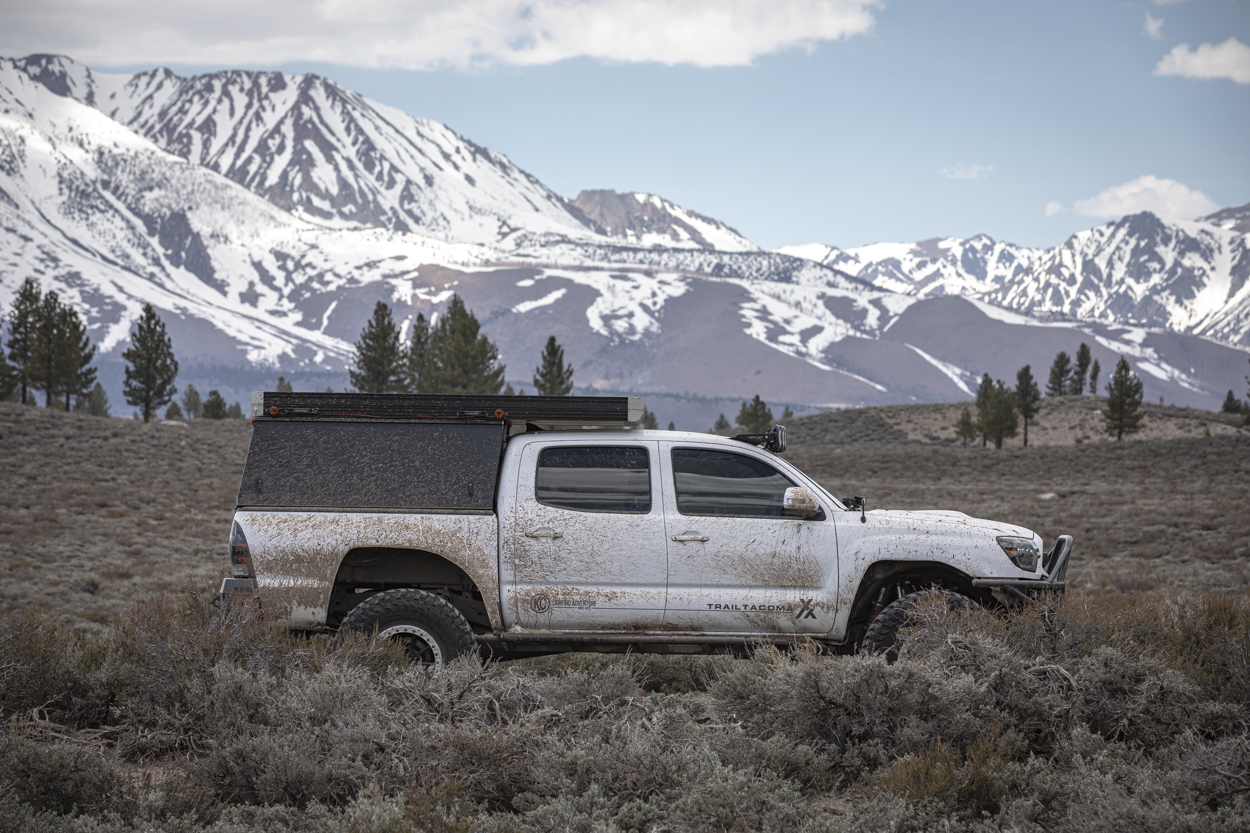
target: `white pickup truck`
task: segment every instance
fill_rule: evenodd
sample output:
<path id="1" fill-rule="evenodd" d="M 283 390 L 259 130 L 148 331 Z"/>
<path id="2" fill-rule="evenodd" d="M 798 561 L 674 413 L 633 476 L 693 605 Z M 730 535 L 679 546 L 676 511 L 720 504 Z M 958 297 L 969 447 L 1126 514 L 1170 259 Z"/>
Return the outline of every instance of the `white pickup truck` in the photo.
<path id="1" fill-rule="evenodd" d="M 917 591 L 939 589 L 985 604 L 1007 604 L 1045 590 L 1062 590 L 1073 539 L 1060 535 L 1048 553 L 1039 535 L 1018 526 L 947 511 L 866 511 L 861 498 L 841 500 L 775 453 L 784 450 L 784 429 L 743 437 L 639 429 L 641 398 L 257 393 L 253 399 L 253 434 L 231 533 L 232 576 L 221 592 L 254 591 L 266 613 L 296 629 L 375 631 L 405 642 L 413 659 L 436 666 L 466 653 L 505 657 L 576 651 L 742 651 L 751 643 L 788 643 L 805 636 L 834 650 L 889 649 L 911 598 Z"/>

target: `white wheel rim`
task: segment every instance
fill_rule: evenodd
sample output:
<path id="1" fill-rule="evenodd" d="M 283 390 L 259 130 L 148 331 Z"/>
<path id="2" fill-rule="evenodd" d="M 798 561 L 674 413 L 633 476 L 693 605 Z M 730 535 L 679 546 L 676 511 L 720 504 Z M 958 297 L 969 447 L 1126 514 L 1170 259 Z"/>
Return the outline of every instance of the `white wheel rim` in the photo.
<path id="1" fill-rule="evenodd" d="M 431 636 L 429 632 L 417 626 L 411 625 L 394 625 L 380 632 L 379 637 L 383 638 L 406 637 L 414 637 L 421 640 L 429 649 L 433 657 L 431 665 L 434 669 L 441 669 L 443 662 L 443 656 L 438 642 Z"/>

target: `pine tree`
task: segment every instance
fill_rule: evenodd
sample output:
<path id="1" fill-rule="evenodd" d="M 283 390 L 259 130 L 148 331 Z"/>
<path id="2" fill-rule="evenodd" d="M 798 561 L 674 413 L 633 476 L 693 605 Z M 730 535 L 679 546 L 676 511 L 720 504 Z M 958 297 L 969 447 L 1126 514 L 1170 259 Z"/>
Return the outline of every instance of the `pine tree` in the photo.
<path id="1" fill-rule="evenodd" d="M 1015 395 L 1006 387 L 1003 381 L 999 379 L 990 393 L 986 419 L 983 429 L 985 434 L 995 442 L 995 449 L 1001 450 L 1005 438 L 1016 437 L 1018 429 L 1018 420 Z"/>
<path id="2" fill-rule="evenodd" d="M 228 408 L 223 396 L 215 389 L 211 389 L 203 403 L 202 414 L 203 418 L 216 420 L 225 419 L 228 414 Z"/>
<path id="3" fill-rule="evenodd" d="M 18 384 L 18 375 L 16 369 L 11 365 L 7 359 L 2 345 L 0 345 L 0 401 L 4 401 L 9 399 L 17 388 Z M 2 320 L 0 320 L 0 325 L 2 325 Z"/>
<path id="4" fill-rule="evenodd" d="M 989 412 L 993 391 L 993 382 L 989 374 L 985 373 L 980 381 L 975 400 L 977 415 L 976 421 L 977 429 L 981 436 L 983 448 L 987 445 L 988 435 L 986 428 L 989 417 Z"/>
<path id="5" fill-rule="evenodd" d="M 956 436 L 961 442 L 962 446 L 967 447 L 970 442 L 976 439 L 977 433 L 977 427 L 975 422 L 967 405 L 964 405 L 961 412 L 955 427 Z"/>
<path id="6" fill-rule="evenodd" d="M 674 431 L 676 430 L 675 423 L 671 420 L 666 430 L 670 431 Z"/>
<path id="7" fill-rule="evenodd" d="M 1230 388 L 1222 405 L 1221 412 L 1229 414 L 1241 414 L 1243 410 L 1243 405 Z"/>
<path id="8" fill-rule="evenodd" d="M 716 420 L 709 433 L 718 434 L 723 434 L 731 429 L 731 425 L 722 412 Z"/>
<path id="9" fill-rule="evenodd" d="M 1108 396 L 1106 407 L 1102 411 L 1105 432 L 1110 435 L 1115 435 L 1118 442 L 1126 434 L 1135 433 L 1140 430 L 1140 425 L 1143 415 L 1140 409 L 1143 396 L 1143 386 L 1141 381 L 1132 371 L 1126 359 L 1121 355 L 1106 389 Z"/>
<path id="10" fill-rule="evenodd" d="M 32 338 L 30 342 L 30 355 L 26 367 L 30 386 L 45 392 L 45 408 L 51 408 L 58 397 L 58 329 L 60 303 L 58 294 L 52 290 L 44 294 L 36 315 Z"/>
<path id="11" fill-rule="evenodd" d="M 1079 345 L 1075 360 L 1075 365 L 1070 378 L 1068 389 L 1069 394 L 1076 395 L 1083 395 L 1084 387 L 1091 362 L 1091 353 L 1088 345 L 1083 342 Z"/>
<path id="12" fill-rule="evenodd" d="M 146 304 L 131 339 L 131 346 L 122 355 L 126 364 L 123 390 L 128 404 L 142 408 L 144 423 L 149 422 L 157 409 L 171 401 L 176 393 L 175 381 L 178 370 L 178 363 L 173 354 L 171 341 L 164 324 L 150 304 Z"/>
<path id="13" fill-rule="evenodd" d="M 535 373 L 532 380 L 538 394 L 549 396 L 566 396 L 571 393 L 573 386 L 572 382 L 574 370 L 573 365 L 564 365 L 564 351 L 553 334 L 548 340 L 543 352 L 541 366 L 535 368 Z"/>
<path id="14" fill-rule="evenodd" d="M 1046 390 L 1046 397 L 1056 397 L 1065 395 L 1070 385 L 1071 365 L 1071 360 L 1066 352 L 1060 351 L 1056 356 L 1050 370 Z"/>
<path id="15" fill-rule="evenodd" d="M 431 338 L 431 330 L 428 322 L 423 313 L 419 313 L 414 323 L 412 338 L 405 353 L 405 372 L 408 389 L 417 392 L 431 392 L 423 387 L 423 380 L 428 372 L 428 364 L 430 360 Z"/>
<path id="16" fill-rule="evenodd" d="M 86 333 L 85 323 L 75 310 L 65 305 L 60 305 L 57 310 L 57 324 L 55 328 L 55 352 L 56 384 L 65 397 L 65 410 L 70 411 L 70 396 L 87 394 L 96 382 L 97 369 L 90 366 L 96 351 Z"/>
<path id="17" fill-rule="evenodd" d="M 1097 396 L 1097 383 L 1100 372 L 1100 365 L 1097 359 L 1094 359 L 1091 366 L 1089 376 L 1089 390 L 1091 395 Z"/>
<path id="18" fill-rule="evenodd" d="M 167 420 L 182 420 L 183 416 L 182 411 L 177 401 L 174 401 L 169 404 L 164 417 Z"/>
<path id="19" fill-rule="evenodd" d="M 644 405 L 644 410 L 639 427 L 649 430 L 654 430 L 658 429 L 658 422 L 654 413 L 649 411 Z"/>
<path id="20" fill-rule="evenodd" d="M 280 375 L 278 378 L 275 388 L 275 392 L 293 392 L 293 385 L 282 376 Z"/>
<path id="21" fill-rule="evenodd" d="M 91 391 L 85 394 L 78 395 L 75 399 L 74 411 L 88 414 L 94 416 L 101 416 L 106 417 L 110 416 L 110 405 L 106 391 L 100 383 L 96 382 Z"/>
<path id="22" fill-rule="evenodd" d="M 181 400 L 182 411 L 187 419 L 197 419 L 202 417 L 202 402 L 201 397 L 198 391 L 192 384 L 188 383 L 183 393 Z"/>
<path id="23" fill-rule="evenodd" d="M 759 434 L 767 432 L 772 427 L 774 420 L 771 410 L 757 393 L 750 402 L 744 402 L 736 419 L 736 423 L 748 433 Z"/>
<path id="24" fill-rule="evenodd" d="M 350 383 L 358 392 L 371 393 L 387 393 L 406 389 L 399 334 L 394 323 L 389 306 L 379 300 L 375 306 L 373 317 L 362 332 L 360 339 L 354 346 L 353 368 L 349 370 Z"/>
<path id="25" fill-rule="evenodd" d="M 236 401 L 237 402 L 231 404 L 227 410 L 226 417 L 232 419 L 243 419 L 243 412 L 240 403 Z"/>
<path id="26" fill-rule="evenodd" d="M 10 333 L 8 342 L 9 360 L 13 364 L 21 392 L 20 402 L 27 405 L 28 389 L 31 385 L 30 380 L 30 373 L 37 327 L 43 299 L 42 292 L 33 279 L 26 278 L 13 303 L 9 329 Z"/>
<path id="27" fill-rule="evenodd" d="M 515 396 L 516 393 L 511 384 L 507 383 L 504 388 L 502 395 L 507 396 Z"/>
<path id="28" fill-rule="evenodd" d="M 782 420 L 788 420 L 793 419 L 795 415 L 791 408 L 788 405 L 784 407 L 781 417 Z"/>
<path id="29" fill-rule="evenodd" d="M 1023 421 L 1023 444 L 1026 448 L 1028 444 L 1028 430 L 1030 422 L 1039 412 L 1041 395 L 1036 381 L 1031 373 L 1031 365 L 1026 365 L 1017 372 L 1017 385 L 1014 392 L 1016 406 Z"/>
<path id="30" fill-rule="evenodd" d="M 424 371 L 418 383 L 419 392 L 459 394 L 499 394 L 504 384 L 505 366 L 498 364 L 498 348 L 484 335 L 480 334 L 480 324 L 458 296 L 453 295 L 444 314 L 431 331 Z"/>

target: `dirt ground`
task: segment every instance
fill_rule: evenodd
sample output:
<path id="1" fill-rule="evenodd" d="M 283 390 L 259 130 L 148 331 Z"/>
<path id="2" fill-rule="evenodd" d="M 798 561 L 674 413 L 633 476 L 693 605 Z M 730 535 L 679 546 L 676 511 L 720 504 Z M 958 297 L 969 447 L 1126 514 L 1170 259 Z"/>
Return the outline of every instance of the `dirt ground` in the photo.
<path id="1" fill-rule="evenodd" d="M 866 495 L 870 508 L 944 508 L 1011 521 L 1038 530 L 1048 541 L 1065 531 L 1077 537 L 1070 577 L 1073 588 L 1114 592 L 1159 589 L 1240 589 L 1250 586 L 1250 433 L 1218 414 L 1175 408 L 1149 408 L 1144 433 L 1122 443 L 1108 442 L 1092 426 L 1097 413 L 1092 398 L 1047 401 L 1027 449 L 1011 442 L 1001 451 L 957 445 L 951 430 L 961 405 L 892 406 L 821 414 L 789 422 L 790 458 L 838 495 Z M 244 421 L 141 422 L 61 413 L 0 402 L 0 442 L 5 462 L 0 485 L 0 605 L 28 604 L 69 619 L 77 629 L 98 630 L 130 602 L 190 583 L 210 590 L 226 572 L 229 524 L 251 430 Z"/>

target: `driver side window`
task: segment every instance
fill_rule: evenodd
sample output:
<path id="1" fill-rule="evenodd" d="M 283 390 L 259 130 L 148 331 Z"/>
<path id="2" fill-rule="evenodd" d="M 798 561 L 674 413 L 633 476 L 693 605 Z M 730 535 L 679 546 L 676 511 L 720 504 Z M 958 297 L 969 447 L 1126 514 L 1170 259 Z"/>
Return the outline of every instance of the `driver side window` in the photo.
<path id="1" fill-rule="evenodd" d="M 673 449 L 672 456 L 678 512 L 685 515 L 732 517 L 781 517 L 783 496 L 786 489 L 794 485 L 790 480 L 762 461 L 744 455 L 700 449 Z"/>

